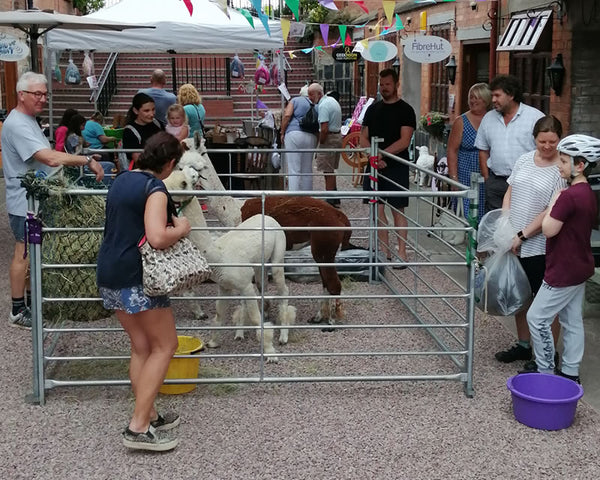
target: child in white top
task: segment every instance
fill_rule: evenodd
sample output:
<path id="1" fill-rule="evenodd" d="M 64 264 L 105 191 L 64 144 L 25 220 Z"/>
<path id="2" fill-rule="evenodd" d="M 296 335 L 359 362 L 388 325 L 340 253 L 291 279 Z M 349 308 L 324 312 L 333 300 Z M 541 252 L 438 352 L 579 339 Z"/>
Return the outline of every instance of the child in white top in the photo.
<path id="1" fill-rule="evenodd" d="M 184 108 L 179 104 L 172 104 L 167 111 L 167 124 L 165 128 L 166 132 L 167 132 L 174 136 L 180 141 L 182 141 L 188 137 L 189 132 L 189 128 Z"/>

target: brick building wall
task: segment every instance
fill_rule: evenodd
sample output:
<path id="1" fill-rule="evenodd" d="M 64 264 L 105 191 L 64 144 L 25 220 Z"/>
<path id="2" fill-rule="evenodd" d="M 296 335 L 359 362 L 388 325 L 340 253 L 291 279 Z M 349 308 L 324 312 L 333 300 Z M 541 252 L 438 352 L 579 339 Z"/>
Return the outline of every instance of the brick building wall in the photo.
<path id="1" fill-rule="evenodd" d="M 72 2 L 67 0 L 33 0 L 33 7 L 41 10 L 48 9 L 53 10 L 57 12 L 70 14 L 74 13 Z M 15 9 L 26 9 L 27 5 L 27 0 L 0 0 L 0 11 L 9 11 Z"/>

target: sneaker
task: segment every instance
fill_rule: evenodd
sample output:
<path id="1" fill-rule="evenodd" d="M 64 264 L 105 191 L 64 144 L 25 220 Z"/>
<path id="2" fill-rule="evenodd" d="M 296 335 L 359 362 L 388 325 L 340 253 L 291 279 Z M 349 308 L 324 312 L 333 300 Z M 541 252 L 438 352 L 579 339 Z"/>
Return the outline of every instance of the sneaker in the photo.
<path id="1" fill-rule="evenodd" d="M 24 307 L 14 316 L 11 312 L 9 316 L 10 325 L 16 327 L 27 329 L 32 329 L 32 321 L 30 308 Z"/>
<path id="2" fill-rule="evenodd" d="M 495 358 L 499 361 L 505 363 L 510 363 L 517 360 L 532 360 L 532 348 L 526 348 L 520 345 L 521 344 L 517 344 L 507 350 L 495 353 Z"/>
<path id="3" fill-rule="evenodd" d="M 154 427 L 150 426 L 147 432 L 136 433 L 132 431 L 127 427 L 123 433 L 123 445 L 128 448 L 137 450 L 160 451 L 166 451 L 174 449 L 178 443 L 178 439 L 172 439 L 165 436 L 159 436 L 155 431 Z"/>
<path id="4" fill-rule="evenodd" d="M 579 376 L 574 376 L 563 373 L 561 370 L 557 369 L 556 368 L 555 373 L 556 375 L 569 379 L 579 384 L 581 384 Z"/>
<path id="5" fill-rule="evenodd" d="M 530 360 L 532 361 L 529 361 L 524 364 L 522 369 L 518 371 L 519 374 L 528 373 L 539 373 L 538 368 L 536 363 L 534 360 Z"/>
<path id="6" fill-rule="evenodd" d="M 176 427 L 180 424 L 180 419 L 179 415 L 174 412 L 166 412 L 164 415 L 158 414 L 158 418 L 150 423 L 156 431 L 167 431 L 172 429 Z"/>

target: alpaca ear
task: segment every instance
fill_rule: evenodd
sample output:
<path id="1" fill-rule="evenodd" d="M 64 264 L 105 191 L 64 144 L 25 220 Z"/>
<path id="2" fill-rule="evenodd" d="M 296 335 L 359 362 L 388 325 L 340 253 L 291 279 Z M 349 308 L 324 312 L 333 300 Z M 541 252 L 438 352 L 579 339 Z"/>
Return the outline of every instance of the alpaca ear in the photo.
<path id="1" fill-rule="evenodd" d="M 198 130 L 194 134 L 194 145 L 196 150 L 199 150 L 201 146 L 201 136 Z"/>

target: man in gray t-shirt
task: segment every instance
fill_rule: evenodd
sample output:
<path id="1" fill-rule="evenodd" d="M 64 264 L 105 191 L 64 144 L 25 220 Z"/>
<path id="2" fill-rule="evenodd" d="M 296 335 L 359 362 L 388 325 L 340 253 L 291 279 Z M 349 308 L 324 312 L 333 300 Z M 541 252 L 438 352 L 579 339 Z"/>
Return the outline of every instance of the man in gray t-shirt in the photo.
<path id="1" fill-rule="evenodd" d="M 163 128 L 166 126 L 167 121 L 166 116 L 169 106 L 177 102 L 176 95 L 165 90 L 166 80 L 166 76 L 163 70 L 159 69 L 155 69 L 151 77 L 151 87 L 146 89 L 140 89 L 137 93 L 145 93 L 154 99 L 155 103 L 155 118 L 162 124 Z"/>
<path id="2" fill-rule="evenodd" d="M 10 112 L 3 125 L 1 137 L 4 175 L 6 187 L 6 205 L 10 225 L 16 240 L 14 253 L 9 272 L 12 303 L 12 311 L 9 316 L 10 325 L 31 329 L 31 313 L 25 301 L 25 294 L 28 260 L 25 256 L 24 229 L 27 208 L 26 191 L 21 185 L 20 176 L 31 170 L 39 170 L 52 174 L 60 165 L 77 166 L 87 165 L 100 182 L 104 176 L 104 170 L 98 162 L 100 155 L 73 155 L 53 150 L 40 128 L 35 117 L 43 111 L 48 98 L 47 81 L 45 76 L 32 72 L 25 72 L 17 83 L 17 107 Z"/>

